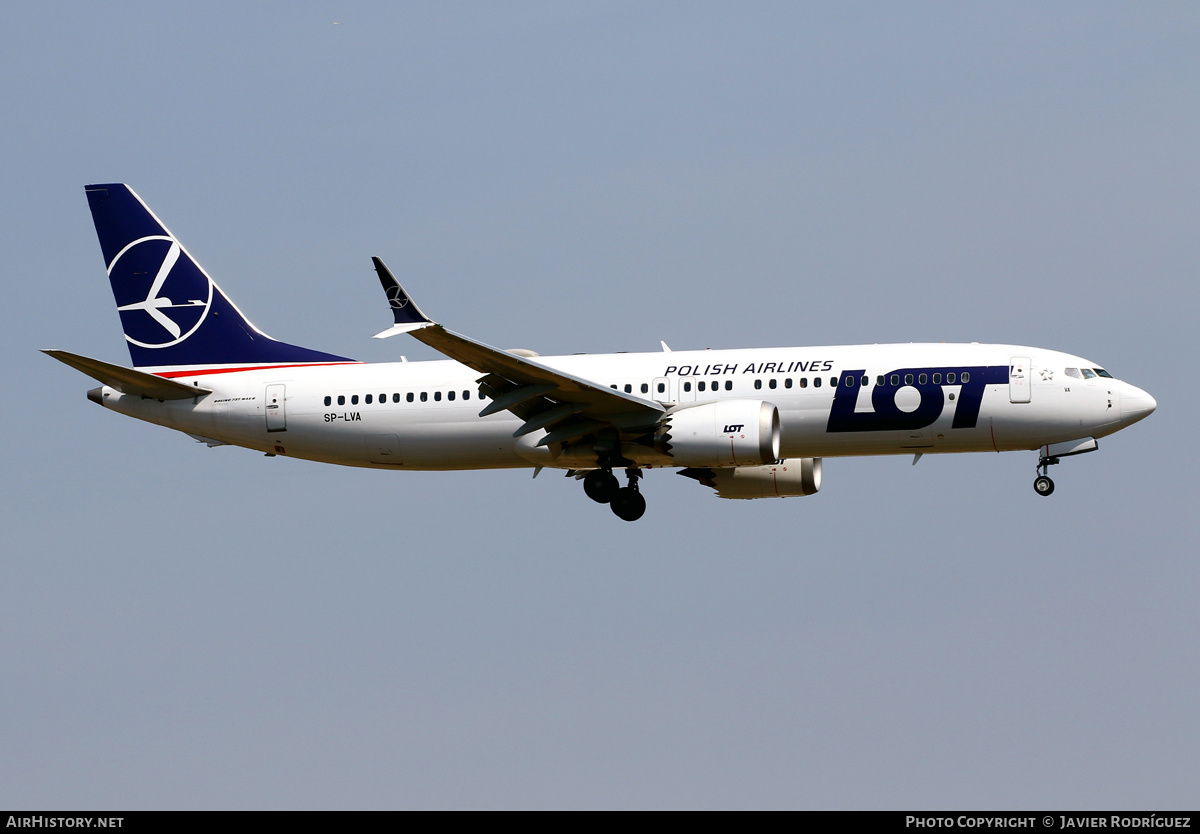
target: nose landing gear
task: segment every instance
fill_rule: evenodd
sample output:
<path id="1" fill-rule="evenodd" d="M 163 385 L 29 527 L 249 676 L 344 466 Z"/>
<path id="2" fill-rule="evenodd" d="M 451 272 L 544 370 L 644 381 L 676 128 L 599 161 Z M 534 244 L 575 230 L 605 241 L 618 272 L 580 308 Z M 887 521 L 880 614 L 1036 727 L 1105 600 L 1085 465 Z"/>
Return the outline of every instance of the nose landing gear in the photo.
<path id="1" fill-rule="evenodd" d="M 1049 465 L 1059 464 L 1059 458 L 1055 456 L 1040 456 L 1038 464 L 1038 469 L 1040 474 L 1035 478 L 1034 485 L 1035 492 L 1039 495 L 1044 496 L 1048 496 L 1054 492 L 1054 482 L 1048 477 L 1047 472 Z"/>

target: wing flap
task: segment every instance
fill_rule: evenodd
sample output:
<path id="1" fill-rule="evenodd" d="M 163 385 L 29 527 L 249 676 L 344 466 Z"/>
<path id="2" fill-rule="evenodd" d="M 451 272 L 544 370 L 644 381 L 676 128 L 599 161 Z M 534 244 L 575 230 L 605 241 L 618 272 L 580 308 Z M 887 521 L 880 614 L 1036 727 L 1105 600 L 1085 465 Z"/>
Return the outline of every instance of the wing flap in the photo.
<path id="1" fill-rule="evenodd" d="M 527 385 L 517 387 L 502 394 L 498 394 L 485 408 L 480 411 L 479 416 L 484 417 L 497 412 L 521 405 L 536 398 L 554 391 L 556 387 L 552 385 Z"/>

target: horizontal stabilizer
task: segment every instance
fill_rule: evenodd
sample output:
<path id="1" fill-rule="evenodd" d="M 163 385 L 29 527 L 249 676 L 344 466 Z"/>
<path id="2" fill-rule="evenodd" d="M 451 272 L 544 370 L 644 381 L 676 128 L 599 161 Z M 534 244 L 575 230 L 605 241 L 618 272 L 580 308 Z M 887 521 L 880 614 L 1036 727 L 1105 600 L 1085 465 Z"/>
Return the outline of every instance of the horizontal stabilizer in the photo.
<path id="1" fill-rule="evenodd" d="M 211 389 L 188 385 L 141 371 L 130 369 L 60 350 L 43 350 L 42 352 L 80 371 L 94 379 L 124 394 L 146 397 L 161 400 L 188 399 L 211 393 Z"/>

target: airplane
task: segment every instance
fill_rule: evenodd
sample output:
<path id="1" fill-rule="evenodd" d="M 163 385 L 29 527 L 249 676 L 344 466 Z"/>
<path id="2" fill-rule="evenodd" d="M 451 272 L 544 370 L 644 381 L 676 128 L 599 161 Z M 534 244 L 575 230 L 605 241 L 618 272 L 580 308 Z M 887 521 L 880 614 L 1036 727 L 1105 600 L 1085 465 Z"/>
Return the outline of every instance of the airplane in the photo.
<path id="1" fill-rule="evenodd" d="M 426 316 L 378 257 L 372 261 L 393 315 L 393 324 L 376 338 L 407 334 L 448 357 L 439 361 L 368 363 L 281 342 L 256 329 L 131 188 L 117 183 L 85 186 L 133 369 L 59 350 L 43 351 L 102 383 L 86 393 L 90 400 L 112 411 L 183 432 L 211 447 L 226 445 L 332 464 L 399 470 L 458 470 L 512 468 L 557 469 L 581 481 L 585 494 L 627 522 L 641 518 L 647 506 L 639 483 L 648 469 L 672 468 L 729 499 L 809 496 L 821 489 L 824 457 L 912 454 L 914 464 L 925 454 L 1037 450 L 1036 493 L 1046 497 L 1055 490 L 1047 469 L 1066 457 L 1098 450 L 1098 440 L 1149 416 L 1157 408 L 1154 397 L 1080 356 L 1033 347 L 997 344 L 906 344 L 671 351 L 664 341 L 661 352 L 541 356 L 530 350 L 501 350 L 450 330 Z"/>

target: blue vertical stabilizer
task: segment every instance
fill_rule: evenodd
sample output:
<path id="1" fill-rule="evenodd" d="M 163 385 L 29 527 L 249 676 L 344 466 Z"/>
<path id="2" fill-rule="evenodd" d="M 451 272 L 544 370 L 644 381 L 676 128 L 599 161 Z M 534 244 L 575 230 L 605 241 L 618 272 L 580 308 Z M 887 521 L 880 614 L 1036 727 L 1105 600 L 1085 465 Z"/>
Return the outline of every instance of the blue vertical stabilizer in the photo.
<path id="1" fill-rule="evenodd" d="M 264 334 L 250 323 L 135 193 L 125 184 L 86 185 L 86 192 L 133 365 L 139 367 L 218 365 L 302 364 L 354 361 L 349 359 L 280 342 Z"/>

